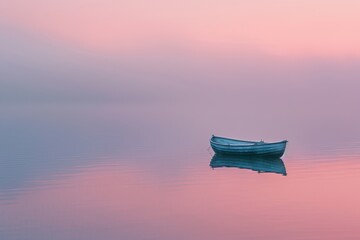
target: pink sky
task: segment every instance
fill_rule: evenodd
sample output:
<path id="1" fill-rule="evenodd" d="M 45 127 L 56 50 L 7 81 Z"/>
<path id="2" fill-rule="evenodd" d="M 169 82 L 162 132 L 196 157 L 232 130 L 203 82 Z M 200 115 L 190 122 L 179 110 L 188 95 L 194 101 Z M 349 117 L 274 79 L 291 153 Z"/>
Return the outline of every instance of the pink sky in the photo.
<path id="1" fill-rule="evenodd" d="M 136 0 L 132 1 L 96 0 L 63 1 L 57 0 L 48 1 L 34 0 L 30 1 L 20 0 L 2 2 L 0 6 L 0 23 L 4 26 L 16 27 L 53 40 L 96 51 L 105 52 L 132 52 L 150 48 L 161 48 L 165 45 L 207 51 L 240 51 L 247 50 L 282 56 L 313 56 L 358 57 L 360 53 L 360 19 L 358 15 L 360 7 L 360 2 L 354 0 L 282 1 L 278 0 L 248 1 L 219 0 L 207 1 L 202 0 L 194 1 L 166 1 L 162 0 L 152 1 Z"/>

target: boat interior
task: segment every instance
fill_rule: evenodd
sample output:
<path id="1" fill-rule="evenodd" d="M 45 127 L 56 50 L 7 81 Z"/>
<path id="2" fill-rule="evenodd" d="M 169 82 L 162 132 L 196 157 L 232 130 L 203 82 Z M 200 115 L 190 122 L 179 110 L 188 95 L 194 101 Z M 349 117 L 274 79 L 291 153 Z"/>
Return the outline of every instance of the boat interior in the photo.
<path id="1" fill-rule="evenodd" d="M 250 141 L 246 141 L 233 139 L 225 138 L 214 136 L 211 139 L 212 142 L 220 144 L 228 144 L 245 145 L 252 145 L 264 143 L 263 141 L 258 142 Z"/>

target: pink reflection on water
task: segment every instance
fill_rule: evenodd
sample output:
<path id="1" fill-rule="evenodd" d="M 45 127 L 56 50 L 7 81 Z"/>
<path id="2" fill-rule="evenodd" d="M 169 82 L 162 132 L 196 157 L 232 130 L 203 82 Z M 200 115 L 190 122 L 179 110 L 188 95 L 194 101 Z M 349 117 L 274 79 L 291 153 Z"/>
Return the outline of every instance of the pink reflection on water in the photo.
<path id="1" fill-rule="evenodd" d="M 319 162 L 315 163 L 285 162 L 290 172 L 288 177 L 274 174 L 259 174 L 249 171 L 237 169 L 219 169 L 213 170 L 199 166 L 192 166 L 190 171 L 184 171 L 182 175 L 163 179 L 157 175 L 134 166 L 120 167 L 108 167 L 98 166 L 87 171 L 72 175 L 52 183 L 55 187 L 33 191 L 21 195 L 11 204 L 2 209 L 2 215 L 6 217 L 8 226 L 16 226 L 36 239 L 38 235 L 51 233 L 58 237 L 66 233 L 69 239 L 84 239 L 101 236 L 111 239 L 142 239 L 145 235 L 150 239 L 261 239 L 275 238 L 280 239 L 357 239 L 360 233 L 359 227 L 360 212 L 357 206 L 360 199 L 360 193 L 353 184 L 357 182 L 360 173 L 354 160 L 338 158 L 336 162 Z"/>

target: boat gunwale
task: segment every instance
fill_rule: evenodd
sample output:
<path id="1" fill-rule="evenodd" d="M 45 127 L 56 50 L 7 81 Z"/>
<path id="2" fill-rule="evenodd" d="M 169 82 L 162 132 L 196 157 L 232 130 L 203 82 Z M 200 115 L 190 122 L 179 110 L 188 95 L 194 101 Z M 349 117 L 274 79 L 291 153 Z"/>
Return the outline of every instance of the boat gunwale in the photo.
<path id="1" fill-rule="evenodd" d="M 210 143 L 222 146 L 232 146 L 243 147 L 247 147 L 252 146 L 250 147 L 256 146 L 258 147 L 266 145 L 271 145 L 276 144 L 285 143 L 289 142 L 286 140 L 282 140 L 282 141 L 267 143 L 269 142 L 264 142 L 261 144 L 256 144 L 261 142 L 251 141 L 241 140 L 230 138 L 223 137 L 219 137 L 214 135 L 213 134 L 211 140 L 210 138 Z M 230 140 L 241 142 L 253 143 L 253 145 L 249 145 L 235 144 L 229 144 L 219 143 L 212 140 L 214 138 L 218 138 Z"/>

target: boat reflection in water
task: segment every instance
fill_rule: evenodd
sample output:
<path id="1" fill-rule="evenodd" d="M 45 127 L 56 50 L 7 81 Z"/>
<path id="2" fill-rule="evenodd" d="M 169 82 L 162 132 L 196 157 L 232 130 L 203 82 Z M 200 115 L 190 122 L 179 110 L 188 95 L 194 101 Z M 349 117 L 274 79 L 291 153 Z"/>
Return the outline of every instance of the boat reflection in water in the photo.
<path id="1" fill-rule="evenodd" d="M 223 155 L 215 154 L 211 160 L 210 165 L 212 168 L 227 167 L 234 167 L 242 169 L 249 169 L 255 171 L 259 173 L 272 173 L 281 174 L 285 176 L 287 175 L 286 170 L 284 163 L 281 158 L 267 157 L 245 156 L 227 155 Z"/>

